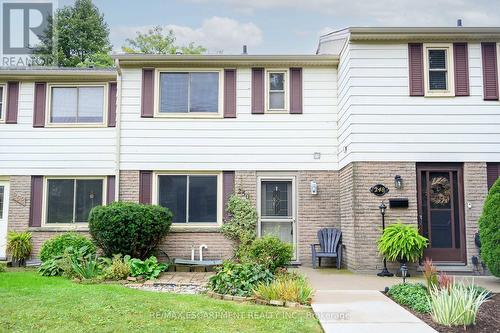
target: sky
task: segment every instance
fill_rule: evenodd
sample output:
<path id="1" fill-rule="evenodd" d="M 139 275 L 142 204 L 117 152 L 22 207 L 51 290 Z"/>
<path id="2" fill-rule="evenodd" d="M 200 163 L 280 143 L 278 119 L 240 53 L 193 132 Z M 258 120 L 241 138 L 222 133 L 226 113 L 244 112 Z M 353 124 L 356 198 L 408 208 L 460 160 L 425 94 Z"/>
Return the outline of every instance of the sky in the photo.
<path id="1" fill-rule="evenodd" d="M 175 32 L 179 44 L 184 45 L 193 42 L 207 47 L 209 53 L 240 54 L 243 44 L 247 45 L 249 54 L 312 54 L 316 51 L 319 35 L 350 26 L 455 26 L 458 18 L 462 18 L 464 26 L 500 26 L 500 0 L 328 0 L 134 0 L 94 0 L 110 27 L 110 39 L 115 51 L 119 51 L 127 38 L 133 38 L 137 31 L 146 31 L 153 26 L 160 25 Z M 73 0 L 58 0 L 59 6 L 73 4 Z"/>

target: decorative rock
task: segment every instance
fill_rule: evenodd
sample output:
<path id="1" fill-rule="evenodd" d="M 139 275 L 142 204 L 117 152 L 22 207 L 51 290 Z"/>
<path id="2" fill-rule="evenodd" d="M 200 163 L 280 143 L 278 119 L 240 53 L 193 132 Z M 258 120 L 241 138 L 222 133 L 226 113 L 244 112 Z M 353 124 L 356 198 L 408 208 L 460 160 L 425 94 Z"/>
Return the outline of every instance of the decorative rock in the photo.
<path id="1" fill-rule="evenodd" d="M 247 301 L 252 298 L 248 297 L 234 296 L 232 296 L 234 301 L 238 302 L 242 302 Z"/>
<path id="2" fill-rule="evenodd" d="M 270 300 L 269 303 L 270 305 L 277 306 L 283 306 L 284 304 L 284 302 L 280 300 Z"/>
<path id="3" fill-rule="evenodd" d="M 160 292 L 171 292 L 179 294 L 197 294 L 205 292 L 205 288 L 197 285 L 182 285 L 168 284 L 156 285 L 134 284 L 130 284 L 125 286 L 135 289 Z"/>
<path id="4" fill-rule="evenodd" d="M 285 307 L 294 308 L 294 307 L 298 307 L 300 304 L 296 302 L 292 302 L 286 301 L 285 303 Z"/>
<path id="5" fill-rule="evenodd" d="M 129 276 L 128 278 L 127 276 L 127 281 L 134 281 L 134 282 L 138 280 L 136 277 L 133 277 Z"/>
<path id="6" fill-rule="evenodd" d="M 226 300 L 233 300 L 233 296 L 231 295 L 223 295 L 223 299 Z"/>
<path id="7" fill-rule="evenodd" d="M 268 300 L 260 299 L 255 299 L 256 304 L 263 305 L 269 305 L 269 301 Z"/>
<path id="8" fill-rule="evenodd" d="M 213 298 L 214 297 L 216 299 L 223 299 L 224 295 L 217 293 L 214 292 Z"/>
<path id="9" fill-rule="evenodd" d="M 212 298 L 216 298 L 213 296 L 215 296 L 213 291 L 207 291 L 207 296 Z"/>

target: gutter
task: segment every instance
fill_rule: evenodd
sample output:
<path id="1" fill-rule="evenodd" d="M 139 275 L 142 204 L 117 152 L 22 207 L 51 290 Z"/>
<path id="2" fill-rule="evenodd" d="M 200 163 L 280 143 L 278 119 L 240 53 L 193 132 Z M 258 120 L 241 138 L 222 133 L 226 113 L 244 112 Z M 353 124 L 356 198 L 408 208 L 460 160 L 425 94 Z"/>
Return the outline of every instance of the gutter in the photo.
<path id="1" fill-rule="evenodd" d="M 116 137 L 115 161 L 115 202 L 120 200 L 120 164 L 120 159 L 121 149 L 120 151 L 121 143 L 121 104 L 122 88 L 121 90 L 122 82 L 122 72 L 119 66 L 119 61 L 115 60 L 116 69 L 117 73 L 116 77 L 117 85 L 116 108 L 116 126 L 115 133 Z"/>

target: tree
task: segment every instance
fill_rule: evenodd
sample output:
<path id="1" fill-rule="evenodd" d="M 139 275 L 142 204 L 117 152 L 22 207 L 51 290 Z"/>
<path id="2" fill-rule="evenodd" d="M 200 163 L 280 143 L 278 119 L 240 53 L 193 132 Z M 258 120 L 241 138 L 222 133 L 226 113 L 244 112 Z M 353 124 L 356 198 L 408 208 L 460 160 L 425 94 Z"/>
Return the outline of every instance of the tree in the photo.
<path id="1" fill-rule="evenodd" d="M 113 63 L 108 53 L 111 49 L 111 45 L 109 41 L 109 28 L 103 16 L 92 2 L 92 0 L 76 0 L 74 6 L 66 6 L 56 11 L 55 19 L 49 19 L 48 28 L 44 35 L 41 39 L 42 43 L 35 52 L 35 57 L 46 59 L 46 63 L 50 65 L 56 65 L 66 67 L 72 67 L 89 65 L 102 66 L 108 66 Z"/>
<path id="2" fill-rule="evenodd" d="M 122 50 L 127 53 L 163 54 L 175 54 L 179 50 L 184 54 L 200 54 L 206 51 L 206 48 L 199 45 L 196 45 L 192 42 L 186 46 L 180 46 L 175 44 L 176 38 L 175 33 L 171 30 L 164 32 L 162 26 L 156 26 L 144 33 L 138 31 L 136 37 L 133 39 L 126 39 L 127 45 L 122 46 Z"/>
<path id="3" fill-rule="evenodd" d="M 500 195 L 500 177 L 491 188 L 485 201 L 482 214 L 479 220 L 479 230 L 481 245 L 481 258 L 486 264 L 491 273 L 500 278 Z"/>

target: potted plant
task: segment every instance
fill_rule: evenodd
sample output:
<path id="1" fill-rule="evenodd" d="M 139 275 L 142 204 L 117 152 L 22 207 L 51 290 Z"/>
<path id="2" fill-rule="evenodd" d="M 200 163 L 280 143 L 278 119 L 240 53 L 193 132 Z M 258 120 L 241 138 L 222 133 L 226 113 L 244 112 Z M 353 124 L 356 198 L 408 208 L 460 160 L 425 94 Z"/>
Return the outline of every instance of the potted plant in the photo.
<path id="1" fill-rule="evenodd" d="M 402 265 L 411 262 L 417 262 L 422 257 L 424 249 L 428 246 L 428 239 L 420 235 L 416 227 L 404 224 L 398 219 L 396 224 L 391 225 L 386 228 L 378 241 L 378 249 L 381 255 L 385 257 L 388 260 L 393 261 L 397 261 Z"/>
<path id="2" fill-rule="evenodd" d="M 16 267 L 20 267 L 24 265 L 26 260 L 30 255 L 32 250 L 32 246 L 31 242 L 32 234 L 28 232 L 9 232 L 8 236 L 7 245 L 7 251 L 11 254 L 12 258 L 12 266 Z"/>

